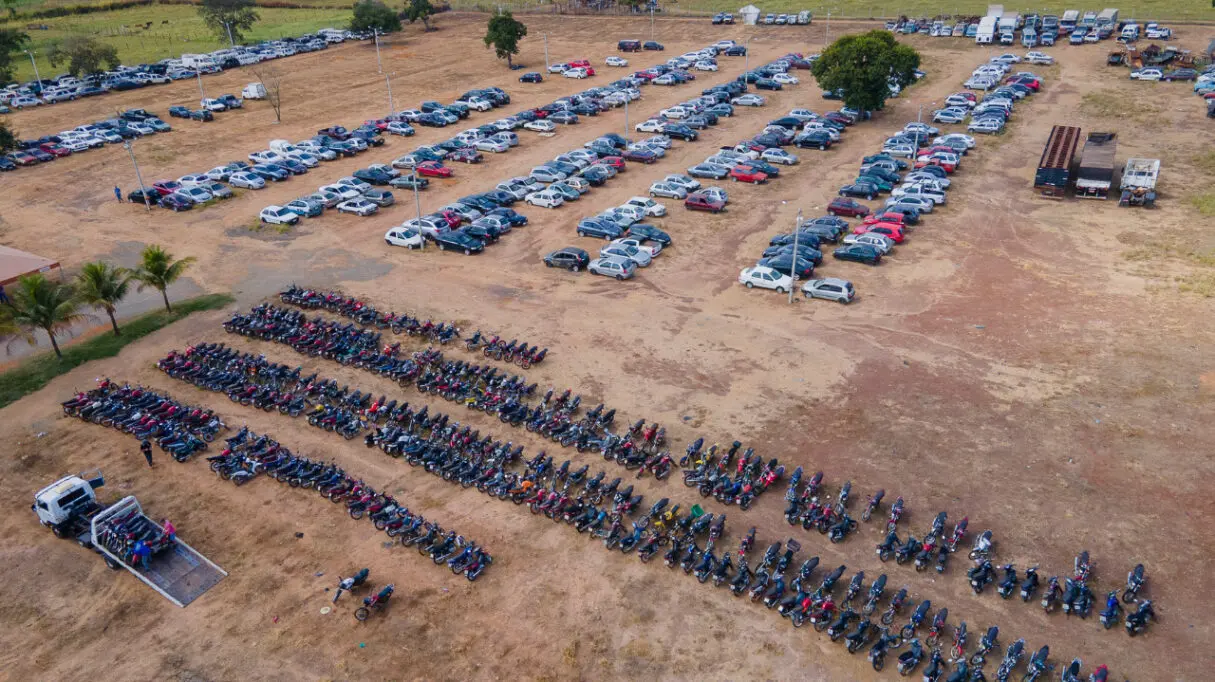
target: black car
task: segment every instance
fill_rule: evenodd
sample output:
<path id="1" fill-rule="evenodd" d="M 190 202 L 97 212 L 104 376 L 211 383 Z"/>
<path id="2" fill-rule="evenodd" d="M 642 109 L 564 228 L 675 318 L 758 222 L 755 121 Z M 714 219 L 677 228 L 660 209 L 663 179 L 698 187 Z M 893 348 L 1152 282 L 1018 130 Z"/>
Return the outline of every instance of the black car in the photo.
<path id="1" fill-rule="evenodd" d="M 426 113 L 417 118 L 417 123 L 424 126 L 433 127 L 443 127 L 447 125 L 446 119 L 444 119 L 432 113 Z"/>
<path id="2" fill-rule="evenodd" d="M 638 223 L 629 227 L 626 235 L 644 241 L 653 241 L 665 247 L 671 246 L 672 241 L 669 234 L 652 225 L 642 223 Z"/>
<path id="3" fill-rule="evenodd" d="M 204 122 L 208 122 L 214 120 L 214 115 L 210 110 L 204 109 L 197 110 L 190 111 L 189 116 L 190 119 Z"/>
<path id="4" fill-rule="evenodd" d="M 487 215 L 497 217 L 507 221 L 513 227 L 520 227 L 528 224 L 528 218 L 510 208 L 500 207 L 489 212 Z"/>
<path id="5" fill-rule="evenodd" d="M 821 251 L 814 247 L 809 245 L 799 238 L 796 250 L 799 257 L 812 262 L 817 265 L 821 264 L 823 257 Z M 795 249 L 793 243 L 770 246 L 761 254 L 765 258 L 771 258 L 786 254 L 793 253 Z"/>
<path id="6" fill-rule="evenodd" d="M 190 118 L 191 113 L 188 108 L 181 106 L 169 106 L 168 112 L 171 117 L 186 118 L 186 119 Z"/>
<path id="7" fill-rule="evenodd" d="M 786 116 L 770 121 L 768 125 L 774 125 L 784 127 L 791 130 L 795 130 L 802 127 L 803 123 L 801 119 L 790 116 Z"/>
<path id="8" fill-rule="evenodd" d="M 168 208 L 176 212 L 178 211 L 189 210 L 194 207 L 194 202 L 188 199 L 179 196 L 175 194 L 169 194 L 161 197 L 159 202 L 161 206 Z M 141 198 L 140 203 L 143 203 Z"/>
<path id="9" fill-rule="evenodd" d="M 275 163 L 277 165 L 287 170 L 292 175 L 301 175 L 308 172 L 308 167 L 301 162 L 290 158 L 286 158 Z"/>
<path id="10" fill-rule="evenodd" d="M 817 223 L 803 223 L 799 230 L 801 237 L 798 239 L 803 239 L 808 235 L 817 236 L 820 242 L 825 241 L 833 243 L 837 243 L 845 231 L 830 225 Z"/>
<path id="11" fill-rule="evenodd" d="M 622 236 L 623 232 L 619 225 L 603 220 L 596 218 L 584 218 L 579 221 L 577 228 L 578 236 L 589 237 L 593 237 L 605 239 L 616 239 Z"/>
<path id="12" fill-rule="evenodd" d="M 1198 74 L 1197 70 L 1189 68 L 1180 68 L 1164 73 L 1161 80 L 1170 81 L 1180 80 L 1185 81 L 1196 81 Z"/>
<path id="13" fill-rule="evenodd" d="M 460 232 L 487 245 L 496 242 L 500 235 L 500 230 L 494 227 L 486 225 L 469 225 L 460 229 Z"/>
<path id="14" fill-rule="evenodd" d="M 590 166 L 580 171 L 579 176 L 585 179 L 593 186 L 601 186 L 611 177 L 610 172 L 601 166 Z"/>
<path id="15" fill-rule="evenodd" d="M 742 165 L 748 166 L 756 170 L 758 170 L 766 174 L 771 178 L 778 177 L 780 173 L 780 168 L 762 160 L 747 160 Z"/>
<path id="16" fill-rule="evenodd" d="M 879 193 L 879 187 L 870 183 L 856 183 L 842 186 L 838 192 L 839 196 L 863 197 L 869 200 L 873 200 Z"/>
<path id="17" fill-rule="evenodd" d="M 862 161 L 863 164 L 869 164 L 881 160 L 888 161 L 894 163 L 899 170 L 905 170 L 909 168 L 909 164 L 906 160 L 888 155 L 889 154 L 877 154 L 875 155 L 865 156 Z"/>
<path id="18" fill-rule="evenodd" d="M 470 195 L 458 200 L 457 202 L 475 209 L 483 213 L 498 207 L 498 204 L 480 195 Z"/>
<path id="19" fill-rule="evenodd" d="M 783 89 L 783 85 L 769 78 L 759 78 L 754 83 L 757 90 L 765 90 L 778 91 Z"/>
<path id="20" fill-rule="evenodd" d="M 654 41 L 646 41 L 642 46 L 644 50 L 653 51 L 662 51 L 666 48 L 661 44 Z"/>
<path id="21" fill-rule="evenodd" d="M 794 138 L 793 145 L 799 148 L 816 148 L 821 150 L 825 150 L 829 148 L 832 142 L 831 137 L 828 133 L 821 131 L 809 131 L 801 134 Z"/>
<path id="22" fill-rule="evenodd" d="M 557 267 L 576 272 L 586 268 L 590 261 L 590 257 L 587 251 L 576 247 L 566 247 L 546 255 L 543 260 L 547 267 Z"/>
<path id="23" fill-rule="evenodd" d="M 747 53 L 747 48 L 744 46 L 740 46 L 736 45 L 727 48 L 724 52 L 724 56 L 745 56 Z"/>
<path id="24" fill-rule="evenodd" d="M 517 199 L 513 194 L 500 190 L 490 190 L 479 195 L 494 203 L 499 207 L 508 207 L 516 203 Z"/>
<path id="25" fill-rule="evenodd" d="M 452 231 L 438 234 L 432 238 L 441 250 L 451 250 L 460 251 L 467 255 L 474 253 L 481 253 L 484 249 L 484 243 L 480 240 L 473 237 L 461 231 Z"/>
<path id="26" fill-rule="evenodd" d="M 805 245 L 816 250 L 820 248 L 823 239 L 818 233 L 807 230 L 803 227 L 796 236 L 796 241 L 799 247 Z M 776 235 L 769 241 L 770 247 L 781 247 L 794 245 L 795 239 L 795 235 L 790 233 Z"/>
<path id="27" fill-rule="evenodd" d="M 373 185 L 386 185 L 391 183 L 393 179 L 391 175 L 381 169 L 362 168 L 353 172 L 352 176 L 358 179 Z"/>
<path id="28" fill-rule="evenodd" d="M 682 124 L 667 124 L 662 128 L 662 133 L 670 137 L 688 141 L 697 139 L 699 135 L 697 131 L 686 125 Z"/>
<path id="29" fill-rule="evenodd" d="M 841 232 L 849 228 L 849 224 L 845 219 L 835 215 L 826 215 L 802 222 L 802 226 L 819 225 L 831 227 Z"/>
<path id="30" fill-rule="evenodd" d="M 10 171 L 15 170 L 17 166 L 12 160 L 6 157 L 0 157 L 0 171 Z"/>
<path id="31" fill-rule="evenodd" d="M 837 259 L 859 262 L 876 265 L 881 261 L 881 254 L 874 247 L 863 244 L 849 244 L 836 248 L 833 252 L 833 256 Z"/>
<path id="32" fill-rule="evenodd" d="M 901 182 L 901 177 L 896 173 L 880 166 L 862 166 L 861 171 L 861 175 L 871 175 L 891 183 L 897 183 Z"/>
<path id="33" fill-rule="evenodd" d="M 242 100 L 231 94 L 225 94 L 216 99 L 224 104 L 230 109 L 238 108 L 242 108 L 243 104 Z"/>
<path id="34" fill-rule="evenodd" d="M 808 279 L 813 273 L 814 265 L 811 261 L 799 257 L 795 259 L 792 253 L 787 253 L 776 256 L 762 259 L 757 264 L 771 268 L 786 275 L 791 275 L 799 279 Z"/>
<path id="35" fill-rule="evenodd" d="M 765 148 L 773 148 L 782 146 L 787 143 L 782 137 L 774 133 L 762 133 L 753 137 L 753 142 Z"/>

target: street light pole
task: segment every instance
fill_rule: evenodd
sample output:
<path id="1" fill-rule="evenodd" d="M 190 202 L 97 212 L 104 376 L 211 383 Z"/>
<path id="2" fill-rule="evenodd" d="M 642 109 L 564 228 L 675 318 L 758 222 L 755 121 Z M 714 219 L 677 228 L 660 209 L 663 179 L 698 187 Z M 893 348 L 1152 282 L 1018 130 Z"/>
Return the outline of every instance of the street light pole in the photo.
<path id="1" fill-rule="evenodd" d="M 389 107 L 389 115 L 394 114 L 394 109 L 392 93 L 391 89 L 390 76 L 392 74 L 384 74 L 385 79 L 387 88 L 388 99 Z"/>
<path id="2" fill-rule="evenodd" d="M 421 228 L 420 221 L 421 218 L 419 194 L 417 185 L 419 177 L 416 172 L 416 166 L 413 173 L 414 177 L 414 181 L 412 184 L 415 203 L 417 223 L 417 227 L 421 240 L 421 245 L 420 250 L 424 251 L 426 238 Z"/>
<path id="3" fill-rule="evenodd" d="M 626 137 L 629 132 L 628 100 L 626 96 L 624 104 L 624 133 Z"/>
<path id="4" fill-rule="evenodd" d="M 201 70 L 196 67 L 196 75 L 199 87 L 200 95 L 200 99 L 204 100 L 206 99 L 205 94 L 203 87 L 203 83 L 201 77 Z"/>
<path id="5" fill-rule="evenodd" d="M 128 152 L 132 161 L 137 177 L 146 210 L 150 212 L 151 208 L 146 188 L 143 183 L 141 175 L 133 150 L 133 146 L 129 140 L 124 140 L 123 145 Z"/>
<path id="6" fill-rule="evenodd" d="M 830 24 L 830 19 L 831 13 L 828 9 L 826 17 L 826 23 L 824 45 L 829 44 Z"/>
<path id="7" fill-rule="evenodd" d="M 381 56 L 380 51 L 380 46 L 378 38 L 378 27 L 372 31 L 373 32 L 375 43 L 377 59 L 377 70 L 379 73 L 383 73 L 382 68 Z"/>
<path id="8" fill-rule="evenodd" d="M 651 22 L 651 41 L 655 41 L 655 35 L 654 12 L 654 5 L 652 1 L 649 5 Z"/>
<path id="9" fill-rule="evenodd" d="M 547 74 L 550 66 L 549 61 L 549 55 L 547 38 L 547 34 L 542 34 L 544 43 L 545 65 L 546 72 Z"/>
<path id="10" fill-rule="evenodd" d="M 224 25 L 227 31 L 230 42 L 230 46 L 234 48 L 235 46 L 233 34 L 231 30 L 231 22 L 224 22 Z"/>
<path id="11" fill-rule="evenodd" d="M 744 57 L 745 61 L 744 66 L 744 72 L 749 71 L 749 46 L 750 38 L 749 36 L 745 42 L 744 48 Z"/>
<path id="12" fill-rule="evenodd" d="M 800 231 L 800 227 L 802 223 L 802 212 L 799 208 L 795 223 L 794 240 L 790 271 L 791 281 L 789 292 L 789 304 L 792 304 L 794 300 L 794 290 L 797 279 L 796 274 L 796 262 L 798 258 L 798 246 Z"/>
<path id="13" fill-rule="evenodd" d="M 41 90 L 41 80 L 36 63 L 33 51 L 29 50 L 23 50 L 30 58 L 35 74 L 36 79 L 39 83 L 39 90 Z"/>

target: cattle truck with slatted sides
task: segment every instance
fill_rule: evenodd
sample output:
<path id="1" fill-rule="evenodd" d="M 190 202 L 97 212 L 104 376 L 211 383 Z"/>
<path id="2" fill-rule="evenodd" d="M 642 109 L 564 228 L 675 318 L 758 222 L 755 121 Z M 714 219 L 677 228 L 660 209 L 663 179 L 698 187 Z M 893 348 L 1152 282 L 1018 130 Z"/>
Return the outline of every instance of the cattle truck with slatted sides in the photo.
<path id="1" fill-rule="evenodd" d="M 1111 188 L 1114 173 L 1117 141 L 1115 132 L 1093 132 L 1088 135 L 1083 150 L 1075 184 L 1075 196 L 1083 198 L 1107 199 Z"/>
<path id="2" fill-rule="evenodd" d="M 1071 167 L 1081 134 L 1080 127 L 1055 125 L 1052 130 L 1044 148 L 1034 180 L 1034 188 L 1040 190 L 1042 196 L 1053 198 L 1063 198 L 1071 179 Z"/>
<path id="3" fill-rule="evenodd" d="M 143 513 L 141 505 L 133 495 L 108 505 L 99 502 L 95 491 L 105 484 L 100 471 L 64 477 L 37 492 L 31 508 L 43 525 L 51 529 L 57 537 L 73 539 L 82 547 L 100 554 L 106 565 L 113 570 L 126 570 L 177 606 L 184 607 L 222 580 L 227 575 L 225 571 L 179 538 L 165 537 L 165 542 L 149 559 L 147 569 L 141 566 L 127 553 L 115 551 L 115 543 L 106 544 L 106 536 L 113 540 L 115 530 L 134 533 L 137 528 L 163 534 L 164 528 Z M 131 538 L 118 538 L 129 542 Z"/>
<path id="4" fill-rule="evenodd" d="M 1129 158 L 1126 163 L 1122 172 L 1120 183 L 1121 195 L 1119 205 L 1124 207 L 1129 206 L 1140 206 L 1152 208 L 1156 199 L 1156 187 L 1161 163 L 1159 159 Z"/>

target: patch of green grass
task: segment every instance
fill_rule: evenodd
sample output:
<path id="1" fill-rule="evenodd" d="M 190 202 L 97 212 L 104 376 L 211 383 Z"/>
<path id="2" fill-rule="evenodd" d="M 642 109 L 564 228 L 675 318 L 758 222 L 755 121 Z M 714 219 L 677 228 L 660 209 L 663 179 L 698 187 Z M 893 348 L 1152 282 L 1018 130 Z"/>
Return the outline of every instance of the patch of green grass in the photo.
<path id="1" fill-rule="evenodd" d="M 28 30 L 25 21 L 8 22 L 0 20 L 0 29 L 9 28 L 24 30 L 29 34 L 42 77 L 65 72 L 65 65 L 55 68 L 51 67 L 45 56 L 51 43 L 75 35 L 91 36 L 117 48 L 120 59 L 126 64 L 149 63 L 187 53 L 209 52 L 229 45 L 226 38 L 221 39 L 204 25 L 196 7 L 191 5 L 158 5 L 37 20 L 32 24 L 48 26 L 47 30 Z M 248 33 L 246 39 L 251 42 L 299 35 L 328 27 L 340 28 L 348 25 L 351 18 L 350 9 L 293 9 L 264 7 L 257 10 L 261 18 Z M 18 80 L 33 79 L 33 68 L 28 57 L 14 61 Z M 46 2 L 20 8 L 27 10 L 41 8 Z"/>
<path id="2" fill-rule="evenodd" d="M 1215 193 L 1204 193 L 1206 194 L 1197 195 L 1190 198 L 1191 203 L 1203 216 L 1215 216 Z"/>
<path id="3" fill-rule="evenodd" d="M 1194 163 L 1196 167 L 1203 171 L 1211 174 L 1215 174 L 1215 150 L 1197 155 L 1194 159 Z"/>
<path id="4" fill-rule="evenodd" d="M 23 361 L 19 366 L 0 375 L 0 409 L 43 387 L 53 379 L 89 361 L 116 356 L 126 345 L 167 326 L 195 312 L 219 309 L 232 303 L 235 299 L 227 294 L 209 294 L 177 302 L 172 312 L 160 311 L 148 313 L 129 320 L 121 325 L 122 335 L 116 336 L 107 331 L 77 343 L 64 346 L 62 359 L 57 358 L 52 352 L 43 353 Z"/>
<path id="5" fill-rule="evenodd" d="M 1178 286 L 1178 290 L 1184 293 L 1193 293 L 1208 298 L 1215 297 L 1215 274 L 1207 273 L 1201 273 L 1199 274 L 1193 274 L 1177 278 Z"/>

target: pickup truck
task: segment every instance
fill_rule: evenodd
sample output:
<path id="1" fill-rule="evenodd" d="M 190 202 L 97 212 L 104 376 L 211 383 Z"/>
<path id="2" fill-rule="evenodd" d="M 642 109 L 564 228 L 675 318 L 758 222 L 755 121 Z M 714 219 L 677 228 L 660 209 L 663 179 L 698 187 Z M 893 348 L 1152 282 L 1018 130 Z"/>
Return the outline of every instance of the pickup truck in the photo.
<path id="1" fill-rule="evenodd" d="M 113 570 L 125 569 L 179 607 L 185 607 L 229 574 L 177 537 L 166 534 L 163 527 L 145 515 L 137 499 L 131 495 L 111 505 L 100 504 L 95 491 L 105 484 L 100 471 L 64 477 L 37 492 L 31 508 L 41 524 L 49 528 L 58 538 L 72 538 L 82 547 L 100 554 L 106 565 Z M 131 536 L 144 540 L 152 549 L 147 568 L 140 566 L 129 545 Z"/>

